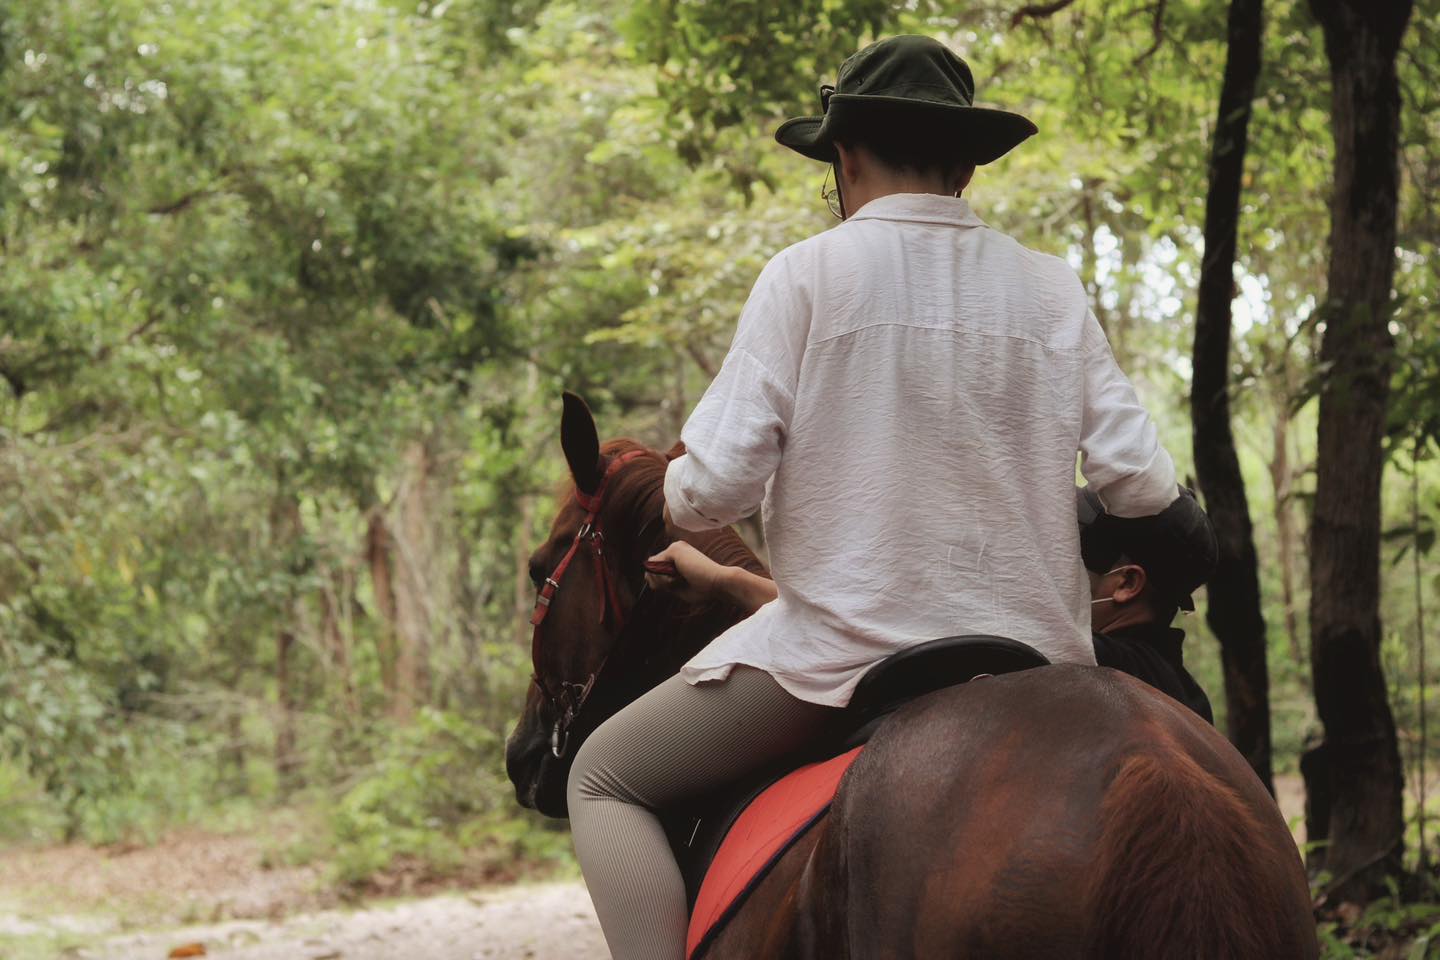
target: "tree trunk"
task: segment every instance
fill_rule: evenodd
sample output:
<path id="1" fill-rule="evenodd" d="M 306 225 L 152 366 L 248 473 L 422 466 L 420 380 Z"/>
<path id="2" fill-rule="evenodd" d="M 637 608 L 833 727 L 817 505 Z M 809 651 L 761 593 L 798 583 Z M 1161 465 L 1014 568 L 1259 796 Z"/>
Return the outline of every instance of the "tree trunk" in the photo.
<path id="1" fill-rule="evenodd" d="M 289 795 L 298 784 L 299 759 L 296 750 L 296 734 L 294 712 L 295 699 L 293 686 L 291 653 L 296 641 L 292 618 L 295 612 L 294 597 L 290 596 L 282 606 L 282 619 L 276 634 L 275 669 L 277 708 L 275 759 L 279 787 L 282 795 Z M 281 490 L 273 501 L 270 518 L 272 545 L 278 556 L 284 559 L 287 576 L 293 578 L 299 574 L 301 565 L 294 554 L 302 525 L 298 501 L 294 494 Z"/>
<path id="2" fill-rule="evenodd" d="M 1411 0 L 1311 0 L 1311 8 L 1323 29 L 1331 73 L 1335 169 L 1327 300 L 1319 315 L 1325 326 L 1320 358 L 1327 371 L 1320 393 L 1316 495 L 1311 535 L 1311 665 L 1318 712 L 1325 731 L 1325 793 L 1329 796 L 1328 845 L 1318 859 L 1332 876 L 1330 894 L 1338 900 L 1362 900 L 1383 889 L 1383 878 L 1400 872 L 1403 847 L 1403 776 L 1380 658 L 1379 559 L 1384 432 L 1393 346 L 1389 329 L 1396 231 L 1400 105 L 1395 59 L 1412 8 Z"/>
<path id="3" fill-rule="evenodd" d="M 276 763 L 278 783 L 282 795 L 288 795 L 297 787 L 298 763 L 294 714 L 294 700 L 290 654 L 295 642 L 294 632 L 287 623 L 277 633 L 276 656 L 276 680 L 278 707 L 279 712 L 276 736 Z"/>
<path id="4" fill-rule="evenodd" d="M 470 536 L 458 511 L 452 509 L 450 518 L 455 554 L 454 570 L 452 574 L 455 616 L 459 639 L 458 660 L 461 669 L 445 671 L 446 692 L 444 702 L 483 708 L 489 707 L 492 671 L 484 637 L 487 605 L 494 596 L 499 578 L 489 575 L 484 563 L 478 571 L 484 582 L 476 583 L 477 570 L 473 548 L 479 538 Z M 502 622 L 513 624 L 520 616 L 506 616 Z M 434 693 L 437 698 L 443 694 L 438 688 Z M 522 504 L 519 509 L 523 516 L 525 509 Z M 524 500 L 522 494 L 515 499 Z"/>
<path id="5" fill-rule="evenodd" d="M 366 553 L 375 603 L 380 616 L 376 639 L 382 687 L 388 704 L 394 703 L 396 695 L 396 604 L 391 571 L 393 544 L 382 506 L 378 503 L 369 510 L 366 540 Z"/>
<path id="6" fill-rule="evenodd" d="M 1092 180 L 1087 180 L 1081 186 L 1081 203 L 1085 232 L 1081 253 L 1082 264 L 1081 279 L 1089 295 L 1089 299 L 1098 322 L 1108 338 L 1119 334 L 1114 331 L 1101 297 L 1102 293 L 1098 279 L 1098 253 L 1096 247 L 1096 240 L 1099 224 L 1096 216 L 1094 193 L 1098 185 Z"/>
<path id="7" fill-rule="evenodd" d="M 229 794 L 240 796 L 249 795 L 249 785 L 246 767 L 246 739 L 243 725 L 244 713 L 235 701 L 227 701 L 225 707 L 225 726 L 227 734 L 223 749 L 219 753 L 221 764 L 221 773 L 219 780 L 222 790 Z M 229 690 L 238 691 L 242 689 L 243 670 L 236 669 L 228 684 Z"/>
<path id="8" fill-rule="evenodd" d="M 343 570 L 330 570 L 323 578 L 320 593 L 322 612 L 322 629 L 331 667 L 338 676 L 347 721 L 358 717 L 359 711 L 353 677 L 351 647 L 351 625 L 346 613 L 349 609 L 346 602 L 349 596 L 347 585 L 348 578 Z"/>
<path id="9" fill-rule="evenodd" d="M 433 459 L 425 443 L 416 440 L 405 452 L 406 476 L 396 500 L 399 563 L 394 580 L 397 649 L 396 666 L 396 697 L 392 705 L 392 714 L 402 719 L 411 715 L 417 705 L 428 701 L 428 665 L 431 634 L 434 625 L 431 607 L 432 581 L 430 490 Z"/>
<path id="10" fill-rule="evenodd" d="M 1196 318 L 1191 405 L 1194 457 L 1198 480 L 1219 546 L 1217 569 L 1208 584 L 1206 618 L 1220 643 L 1226 695 L 1228 735 L 1273 795 L 1265 624 L 1261 611 L 1256 555 L 1247 499 L 1230 423 L 1229 386 L 1231 315 L 1239 203 L 1252 102 L 1261 61 L 1262 0 L 1232 0 L 1228 22 L 1228 49 L 1209 172 L 1202 264 Z"/>
<path id="11" fill-rule="evenodd" d="M 1274 502 L 1273 512 L 1276 525 L 1286 633 L 1291 657 L 1298 667 L 1304 665 L 1304 653 L 1300 636 L 1295 595 L 1294 555 L 1295 551 L 1295 536 L 1293 506 L 1290 500 L 1294 477 L 1289 458 L 1290 413 L 1282 399 L 1272 430 L 1272 457 L 1269 466 Z"/>

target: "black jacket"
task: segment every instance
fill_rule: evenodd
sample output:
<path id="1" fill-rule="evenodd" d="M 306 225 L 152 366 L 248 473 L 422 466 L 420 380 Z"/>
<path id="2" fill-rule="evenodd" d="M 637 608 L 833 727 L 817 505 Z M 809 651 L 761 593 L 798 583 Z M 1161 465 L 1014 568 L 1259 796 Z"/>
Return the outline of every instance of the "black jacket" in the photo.
<path id="1" fill-rule="evenodd" d="M 1183 665 L 1182 643 L 1185 635 L 1181 630 L 1158 624 L 1144 624 L 1120 628 L 1107 634 L 1096 633 L 1093 638 L 1098 665 L 1113 668 L 1134 676 L 1184 704 L 1212 725 L 1213 713 L 1207 696 Z"/>

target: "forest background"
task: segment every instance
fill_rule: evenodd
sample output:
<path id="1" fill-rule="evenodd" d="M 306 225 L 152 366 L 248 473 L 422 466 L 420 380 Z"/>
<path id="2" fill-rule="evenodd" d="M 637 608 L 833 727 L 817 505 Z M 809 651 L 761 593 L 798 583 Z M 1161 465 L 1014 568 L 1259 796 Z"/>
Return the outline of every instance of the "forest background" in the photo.
<path id="1" fill-rule="evenodd" d="M 500 752 L 529 680 L 529 552 L 544 536 L 564 471 L 556 440 L 561 389 L 584 395 L 605 433 L 667 448 L 721 360 L 749 286 L 771 254 L 833 223 L 819 193 L 824 170 L 769 140 L 780 118 L 817 111 L 816 84 L 867 39 L 899 31 L 943 37 L 976 67 L 980 100 L 1032 116 L 1042 134 L 978 175 L 967 195 L 988 223 L 1076 267 L 1119 359 L 1154 415 L 1183 475 L 1193 475 L 1190 395 L 1208 180 L 1231 9 L 1216 0 L 954 4 L 868 0 L 678 3 L 673 0 L 262 0 L 217 4 L 194 0 L 0 0 L 0 809 L 0 845 L 152 843 L 180 826 L 263 833 L 282 811 L 293 829 L 275 856 L 324 863 L 328 884 L 357 890 L 400 868 L 436 877 L 499 877 L 569 857 L 564 827 L 522 814 L 504 777 Z M 1320 24 L 1306 2 L 1267 3 L 1241 192 L 1226 391 L 1254 540 L 1268 690 L 1266 765 L 1291 778 L 1321 731 L 1312 691 L 1309 538 L 1316 485 L 1318 397 L 1333 363 L 1322 359 L 1334 156 L 1331 74 Z M 1403 900 L 1432 900 L 1428 843 L 1440 806 L 1422 774 L 1438 757 L 1425 726 L 1425 622 L 1437 623 L 1440 394 L 1440 4 L 1417 4 L 1399 45 L 1399 197 L 1388 332 L 1396 346 L 1383 447 L 1379 656 L 1406 774 L 1404 856 L 1385 872 Z M 1439 915 L 1388 908 L 1326 922 L 1333 955 L 1367 955 L 1354 927 L 1402 926 L 1423 952 Z M 1185 652 L 1228 730 L 1222 657 L 1200 602 Z"/>

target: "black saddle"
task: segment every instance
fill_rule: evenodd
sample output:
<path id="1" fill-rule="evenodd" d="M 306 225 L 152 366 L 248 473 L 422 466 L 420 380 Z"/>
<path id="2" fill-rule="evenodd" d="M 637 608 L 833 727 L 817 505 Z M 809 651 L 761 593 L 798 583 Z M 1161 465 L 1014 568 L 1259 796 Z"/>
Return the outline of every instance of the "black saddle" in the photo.
<path id="1" fill-rule="evenodd" d="M 781 777 L 804 763 L 826 759 L 866 742 L 898 706 L 924 695 L 980 677 L 1014 672 L 1048 664 L 1048 659 L 1027 644 L 999 636 L 973 635 L 938 639 L 913 646 L 883 659 L 865 673 L 831 734 L 807 756 L 790 758 L 730 790 L 699 800 L 686 808 L 663 812 L 661 817 L 686 882 L 687 896 L 692 907 L 707 869 L 731 825 L 752 800 Z"/>
<path id="2" fill-rule="evenodd" d="M 888 715 L 905 703 L 932 692 L 969 681 L 981 676 L 994 676 L 1049 664 L 1049 660 L 1029 645 L 1007 638 L 988 635 L 966 635 L 933 640 L 903 650 L 880 661 L 863 676 L 845 710 L 843 745 L 845 749 L 865 743 Z"/>

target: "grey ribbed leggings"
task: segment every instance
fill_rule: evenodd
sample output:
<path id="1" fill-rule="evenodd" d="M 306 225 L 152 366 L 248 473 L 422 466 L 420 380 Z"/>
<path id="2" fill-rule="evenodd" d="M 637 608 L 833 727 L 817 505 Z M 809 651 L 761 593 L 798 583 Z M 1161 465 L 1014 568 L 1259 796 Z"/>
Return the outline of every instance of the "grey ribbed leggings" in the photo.
<path id="1" fill-rule="evenodd" d="M 793 698 L 767 672 L 738 666 L 725 681 L 689 685 L 678 677 L 670 678 L 607 720 L 588 738 L 575 758 L 568 784 L 568 808 L 576 854 L 614 960 L 683 960 L 688 918 L 684 884 L 654 810 L 731 783 L 814 740 L 835 710 Z"/>

